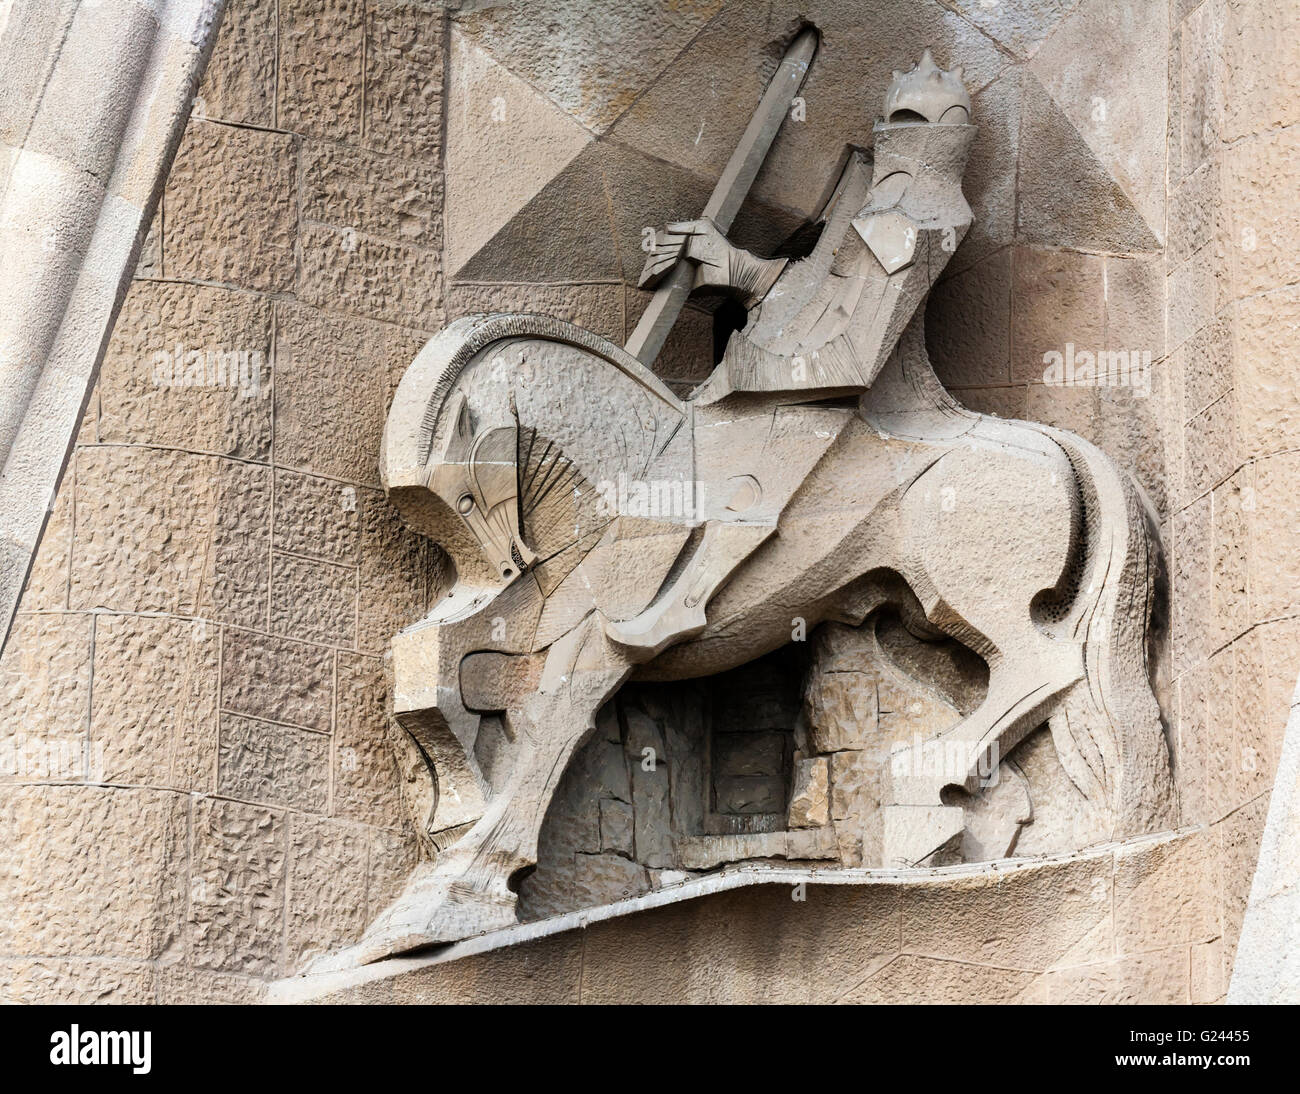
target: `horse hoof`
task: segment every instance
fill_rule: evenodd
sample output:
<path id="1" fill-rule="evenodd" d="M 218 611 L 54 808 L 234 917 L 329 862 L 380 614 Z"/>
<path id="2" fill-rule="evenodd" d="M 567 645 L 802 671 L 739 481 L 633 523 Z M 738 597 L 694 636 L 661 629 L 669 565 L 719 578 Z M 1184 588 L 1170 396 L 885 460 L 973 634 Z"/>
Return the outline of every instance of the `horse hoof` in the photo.
<path id="1" fill-rule="evenodd" d="M 518 924 L 515 894 L 506 890 L 500 893 L 481 891 L 429 874 L 414 877 L 403 893 L 368 930 L 353 951 L 358 963 L 367 963 L 429 947 L 461 941 Z"/>

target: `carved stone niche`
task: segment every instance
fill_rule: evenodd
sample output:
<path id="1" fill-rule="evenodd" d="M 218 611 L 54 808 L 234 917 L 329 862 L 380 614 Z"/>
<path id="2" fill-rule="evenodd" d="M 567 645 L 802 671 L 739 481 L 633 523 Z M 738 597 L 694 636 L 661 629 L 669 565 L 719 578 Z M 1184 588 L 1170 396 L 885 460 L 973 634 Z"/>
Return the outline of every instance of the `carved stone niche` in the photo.
<path id="1" fill-rule="evenodd" d="M 426 769 L 428 806 L 418 820 L 432 852 L 360 945 L 361 960 L 456 940 L 566 910 L 609 903 L 721 869 L 762 870 L 764 862 L 852 872 L 911 870 L 1073 849 L 1169 828 L 1175 805 L 1161 715 L 1149 681 L 1152 606 L 1161 570 L 1159 543 L 1140 492 L 1099 449 L 1064 430 L 977 414 L 955 403 L 935 377 L 924 346 L 926 295 L 972 221 L 960 181 L 976 133 L 960 70 L 943 71 L 928 53 L 890 86 L 871 150 L 851 154 L 798 256 L 762 258 L 734 246 L 724 233 L 812 58 L 816 35 L 799 33 L 701 219 L 672 225 L 658 235 L 641 282 L 656 293 L 626 348 L 554 318 L 514 314 L 459 318 L 427 344 L 402 378 L 387 423 L 380 471 L 389 496 L 410 524 L 446 550 L 455 579 L 430 616 L 392 639 L 394 714 Z M 706 382 L 682 400 L 647 368 L 688 293 L 728 291 L 749 313 Z"/>

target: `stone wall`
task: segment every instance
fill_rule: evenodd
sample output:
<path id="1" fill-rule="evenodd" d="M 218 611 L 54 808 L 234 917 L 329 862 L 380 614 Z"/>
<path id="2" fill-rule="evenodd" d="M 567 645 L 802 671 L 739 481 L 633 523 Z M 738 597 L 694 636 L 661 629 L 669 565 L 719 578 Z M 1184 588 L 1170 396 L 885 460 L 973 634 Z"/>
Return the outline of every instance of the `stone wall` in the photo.
<path id="1" fill-rule="evenodd" d="M 236 0 L 230 6 L 135 279 L 117 324 L 0 673 L 0 725 L 9 762 L 4 770 L 3 977 L 15 998 L 243 999 L 323 950 L 353 939 L 398 887 L 415 854 L 386 727 L 383 658 L 390 633 L 424 613 L 439 572 L 435 549 L 406 531 L 377 488 L 378 437 L 394 386 L 421 343 L 443 323 L 441 143 L 444 25 L 436 4 Z"/>
<path id="2" fill-rule="evenodd" d="M 4 772 L 1 966 L 13 998 L 240 999 L 359 935 L 415 856 L 384 710 L 383 655 L 389 633 L 421 615 L 438 585 L 438 553 L 405 531 L 376 488 L 377 437 L 396 381 L 426 335 L 457 315 L 486 310 L 547 311 L 622 342 L 640 315 L 641 229 L 699 209 L 799 17 L 815 21 L 824 41 L 804 90 L 807 120 L 787 125 L 736 229 L 741 243 L 768 247 L 819 208 L 848 143 L 865 143 L 888 75 L 932 44 L 941 63 L 963 63 L 981 130 L 966 189 L 978 221 L 930 302 L 930 349 L 944 382 L 975 410 L 1063 425 L 1101 444 L 1145 486 L 1168 550 L 1173 620 L 1159 682 L 1175 756 L 1185 837 L 1042 867 L 796 902 L 779 886 L 722 894 L 439 968 L 424 997 L 515 996 L 537 982 L 592 1000 L 633 990 L 701 997 L 905 998 L 921 984 L 927 999 L 1216 1002 L 1225 991 L 1300 653 L 1292 513 L 1299 414 L 1287 350 L 1296 337 L 1295 16 L 1262 0 L 1080 0 L 1059 5 L 940 0 L 864 3 L 620 2 L 600 16 L 580 0 L 460 6 L 352 0 L 233 1 L 38 558 L 0 674 L 0 729 L 14 758 Z M 1067 346 L 1150 353 L 1149 387 L 1044 384 L 1044 354 Z M 683 391 L 708 372 L 713 322 L 697 309 L 685 314 L 659 370 Z M 834 951 L 854 966 L 830 986 L 812 973 Z M 746 946 L 717 949 L 731 927 Z"/>

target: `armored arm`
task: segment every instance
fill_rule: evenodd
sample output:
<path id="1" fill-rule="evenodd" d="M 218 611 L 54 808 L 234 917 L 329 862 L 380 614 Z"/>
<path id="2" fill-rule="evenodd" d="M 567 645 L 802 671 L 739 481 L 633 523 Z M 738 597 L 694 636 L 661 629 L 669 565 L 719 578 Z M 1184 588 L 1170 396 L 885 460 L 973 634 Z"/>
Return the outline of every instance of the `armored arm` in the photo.
<path id="1" fill-rule="evenodd" d="M 692 290 L 709 287 L 734 290 L 747 308 L 752 308 L 763 298 L 786 266 L 788 259 L 764 259 L 732 244 L 710 219 L 669 223 L 655 235 L 655 243 L 641 275 L 639 286 L 644 289 L 654 289 L 679 261 L 685 259 L 696 267 Z"/>

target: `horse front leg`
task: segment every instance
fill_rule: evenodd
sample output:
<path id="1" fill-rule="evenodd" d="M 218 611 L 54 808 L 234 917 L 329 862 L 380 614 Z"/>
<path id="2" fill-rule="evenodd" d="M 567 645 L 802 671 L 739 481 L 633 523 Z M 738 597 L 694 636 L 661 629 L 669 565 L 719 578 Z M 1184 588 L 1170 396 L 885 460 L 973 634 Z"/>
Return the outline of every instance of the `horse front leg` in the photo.
<path id="1" fill-rule="evenodd" d="M 596 713 L 627 678 L 633 667 L 629 657 L 604 635 L 604 618 L 594 613 L 549 648 L 537 690 L 521 698 L 505 715 L 515 738 L 515 754 L 508 779 L 473 826 L 458 841 L 413 875 L 401 897 L 376 921 L 361 944 L 361 960 L 372 960 L 424 946 L 455 941 L 517 923 L 515 881 L 537 863 L 538 836 L 548 807 L 568 762 L 594 729 Z"/>

